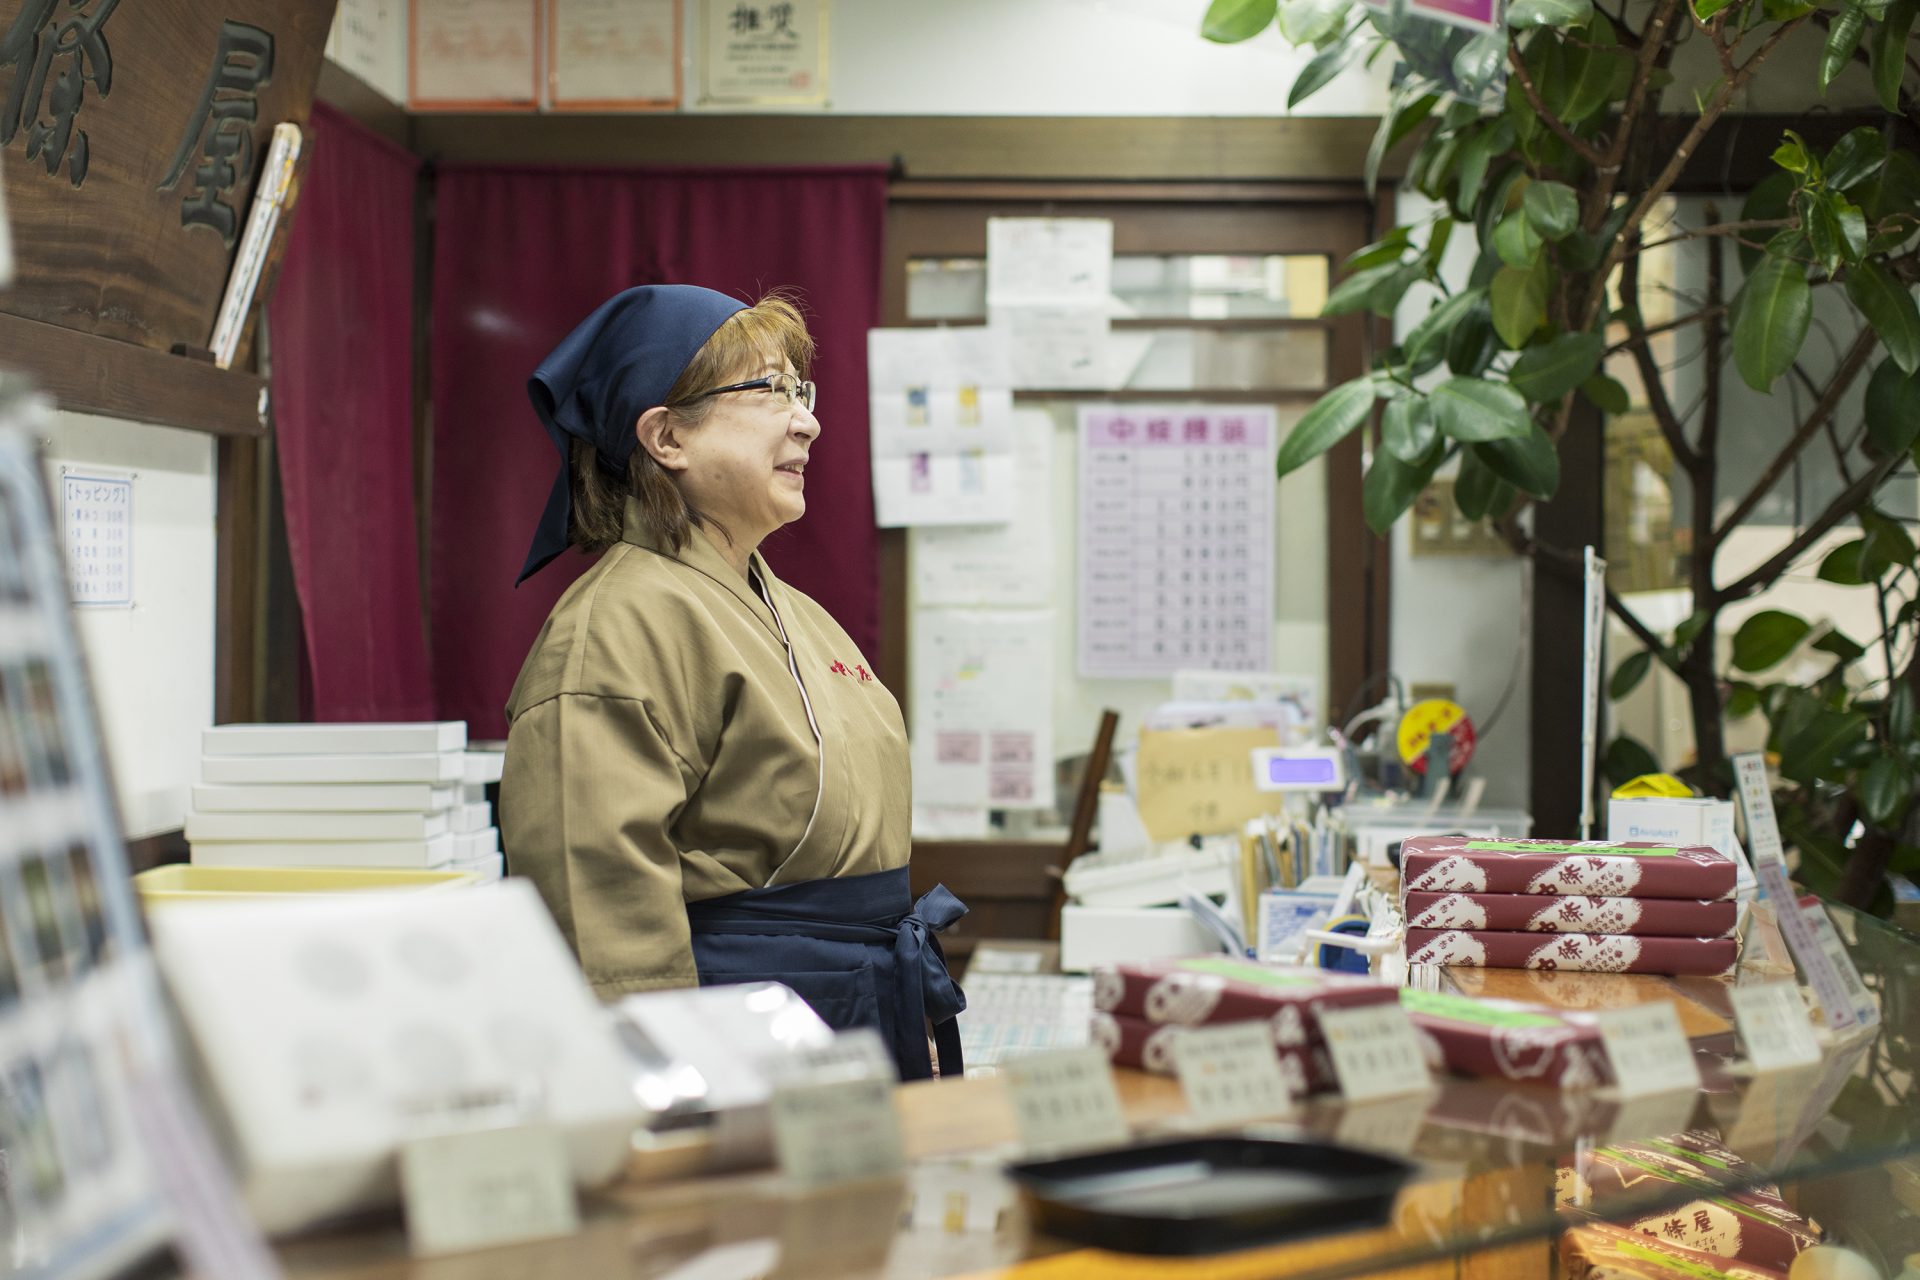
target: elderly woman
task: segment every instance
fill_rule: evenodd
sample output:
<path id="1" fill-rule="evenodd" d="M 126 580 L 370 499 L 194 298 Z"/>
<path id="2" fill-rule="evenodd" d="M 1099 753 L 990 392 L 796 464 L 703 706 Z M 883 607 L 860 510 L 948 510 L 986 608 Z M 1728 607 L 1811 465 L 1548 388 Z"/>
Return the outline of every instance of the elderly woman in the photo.
<path id="1" fill-rule="evenodd" d="M 809 454 L 821 431 L 807 369 L 813 343 L 796 308 L 776 295 L 751 306 L 701 287 L 649 285 L 621 292 L 585 320 L 534 372 L 528 392 L 562 462 L 521 581 L 571 545 L 602 556 L 556 603 L 522 669 L 506 708 L 510 726 L 500 806 L 511 870 L 533 880 L 601 996 L 681 986 L 775 980 L 794 988 L 835 1029 L 871 1025 L 884 1036 L 905 1079 L 930 1075 L 929 1027 L 945 1074 L 960 1070 L 955 1014 L 964 1006 L 933 935 L 965 910 L 941 887 L 912 904 L 908 884 L 910 785 L 907 740 L 898 706 L 844 630 L 815 602 L 777 579 L 757 549 L 766 536 L 803 515 Z"/>

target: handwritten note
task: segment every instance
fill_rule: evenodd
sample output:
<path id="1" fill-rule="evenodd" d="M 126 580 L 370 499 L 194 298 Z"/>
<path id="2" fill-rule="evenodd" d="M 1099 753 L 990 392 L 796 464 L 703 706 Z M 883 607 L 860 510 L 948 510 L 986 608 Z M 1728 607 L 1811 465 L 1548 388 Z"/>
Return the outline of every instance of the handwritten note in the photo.
<path id="1" fill-rule="evenodd" d="M 1248 819 L 1276 810 L 1279 798 L 1256 788 L 1251 763 L 1253 749 L 1276 747 L 1280 737 L 1273 729 L 1142 730 L 1136 760 L 1136 799 L 1143 825 L 1155 841 L 1182 839 L 1190 835 L 1238 832 Z"/>

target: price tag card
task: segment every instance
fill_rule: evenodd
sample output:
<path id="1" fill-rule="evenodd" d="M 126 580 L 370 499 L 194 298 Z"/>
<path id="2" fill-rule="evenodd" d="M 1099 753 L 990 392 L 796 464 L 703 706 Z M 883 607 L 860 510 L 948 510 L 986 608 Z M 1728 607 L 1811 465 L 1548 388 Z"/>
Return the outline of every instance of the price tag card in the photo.
<path id="1" fill-rule="evenodd" d="M 898 1115 L 893 1101 L 894 1083 L 888 1074 L 847 1075 L 841 1072 L 812 1079 L 792 1079 L 776 1087 L 770 1105 L 776 1151 L 783 1174 L 796 1186 L 812 1189 L 844 1183 L 895 1176 L 904 1168 L 904 1150 Z"/>
<path id="2" fill-rule="evenodd" d="M 1746 819 L 1748 843 L 1756 869 L 1763 864 L 1783 862 L 1784 854 L 1763 756 L 1758 753 L 1746 753 L 1733 757 L 1740 803 Z"/>
<path id="3" fill-rule="evenodd" d="M 1399 1002 L 1320 1012 L 1316 1016 L 1325 1038 L 1342 1093 L 1351 1101 L 1410 1095 L 1430 1089 L 1432 1082 L 1418 1036 Z"/>
<path id="4" fill-rule="evenodd" d="M 1732 988 L 1731 993 L 1740 1039 L 1755 1070 L 1762 1073 L 1820 1062 L 1821 1051 L 1813 1033 L 1806 1005 L 1797 986 L 1789 982 L 1776 982 Z"/>
<path id="5" fill-rule="evenodd" d="M 1114 1086 L 1110 1064 L 1098 1048 L 1089 1046 L 1007 1059 L 1003 1065 L 1022 1142 L 1030 1150 L 1053 1150 L 1123 1144 L 1130 1134 Z"/>
<path id="6" fill-rule="evenodd" d="M 1334 1140 L 1344 1146 L 1408 1156 L 1421 1133 L 1427 1110 L 1434 1100 L 1427 1095 L 1411 1095 L 1402 1097 L 1347 1105 L 1341 1114 L 1334 1131 Z"/>
<path id="7" fill-rule="evenodd" d="M 445 1254 L 572 1234 L 579 1228 L 577 1205 L 565 1148 L 558 1131 L 549 1124 L 534 1123 L 420 1136 L 401 1148 L 401 1178 L 410 1250 L 417 1256 Z"/>
<path id="8" fill-rule="evenodd" d="M 1879 1008 L 1872 994 L 1865 985 L 1825 907 L 1816 897 L 1808 896 L 1800 900 L 1800 911 L 1814 933 L 1819 950 L 1831 966 L 1842 990 L 1838 996 L 1849 1004 L 1855 1018 L 1863 1026 L 1877 1025 L 1880 1020 Z"/>
<path id="9" fill-rule="evenodd" d="M 1270 1023 L 1263 1020 L 1184 1030 L 1173 1042 L 1173 1060 L 1192 1118 L 1209 1127 L 1224 1127 L 1287 1113 L 1292 1108 L 1293 1096 L 1282 1073 Z"/>
<path id="10" fill-rule="evenodd" d="M 1671 1001 L 1658 1001 L 1621 1009 L 1598 1011 L 1593 1015 L 1615 1075 L 1618 1095 L 1625 1098 L 1676 1091 L 1698 1092 L 1702 1086 L 1695 1058 Z"/>

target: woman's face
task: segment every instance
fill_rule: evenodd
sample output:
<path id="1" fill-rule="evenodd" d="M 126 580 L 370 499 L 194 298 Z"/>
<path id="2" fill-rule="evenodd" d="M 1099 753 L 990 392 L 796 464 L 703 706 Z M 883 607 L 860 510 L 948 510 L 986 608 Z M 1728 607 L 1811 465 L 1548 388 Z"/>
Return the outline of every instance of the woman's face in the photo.
<path id="1" fill-rule="evenodd" d="M 779 528 L 800 518 L 805 512 L 804 473 L 811 447 L 821 431 L 813 413 L 798 403 L 786 404 L 768 388 L 718 394 L 707 417 L 696 427 L 678 431 L 687 464 L 677 477 L 684 497 L 697 510 L 719 522 L 738 543 L 750 549 Z M 772 359 L 730 381 L 747 381 L 793 369 L 785 359 Z"/>

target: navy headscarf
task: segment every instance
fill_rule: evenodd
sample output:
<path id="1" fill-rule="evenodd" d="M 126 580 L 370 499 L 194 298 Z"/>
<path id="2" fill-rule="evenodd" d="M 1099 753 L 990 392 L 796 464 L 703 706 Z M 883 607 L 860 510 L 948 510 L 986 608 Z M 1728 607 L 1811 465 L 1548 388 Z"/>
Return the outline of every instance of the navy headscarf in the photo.
<path id="1" fill-rule="evenodd" d="M 560 467 L 516 586 L 567 549 L 571 509 L 570 472 L 571 438 L 592 442 L 602 465 L 623 476 L 637 442 L 635 423 L 645 410 L 661 405 L 688 363 L 720 326 L 747 304 L 696 285 L 651 285 L 626 289 L 603 304 L 575 329 L 542 361 L 528 382 L 528 395 L 560 457 Z"/>

